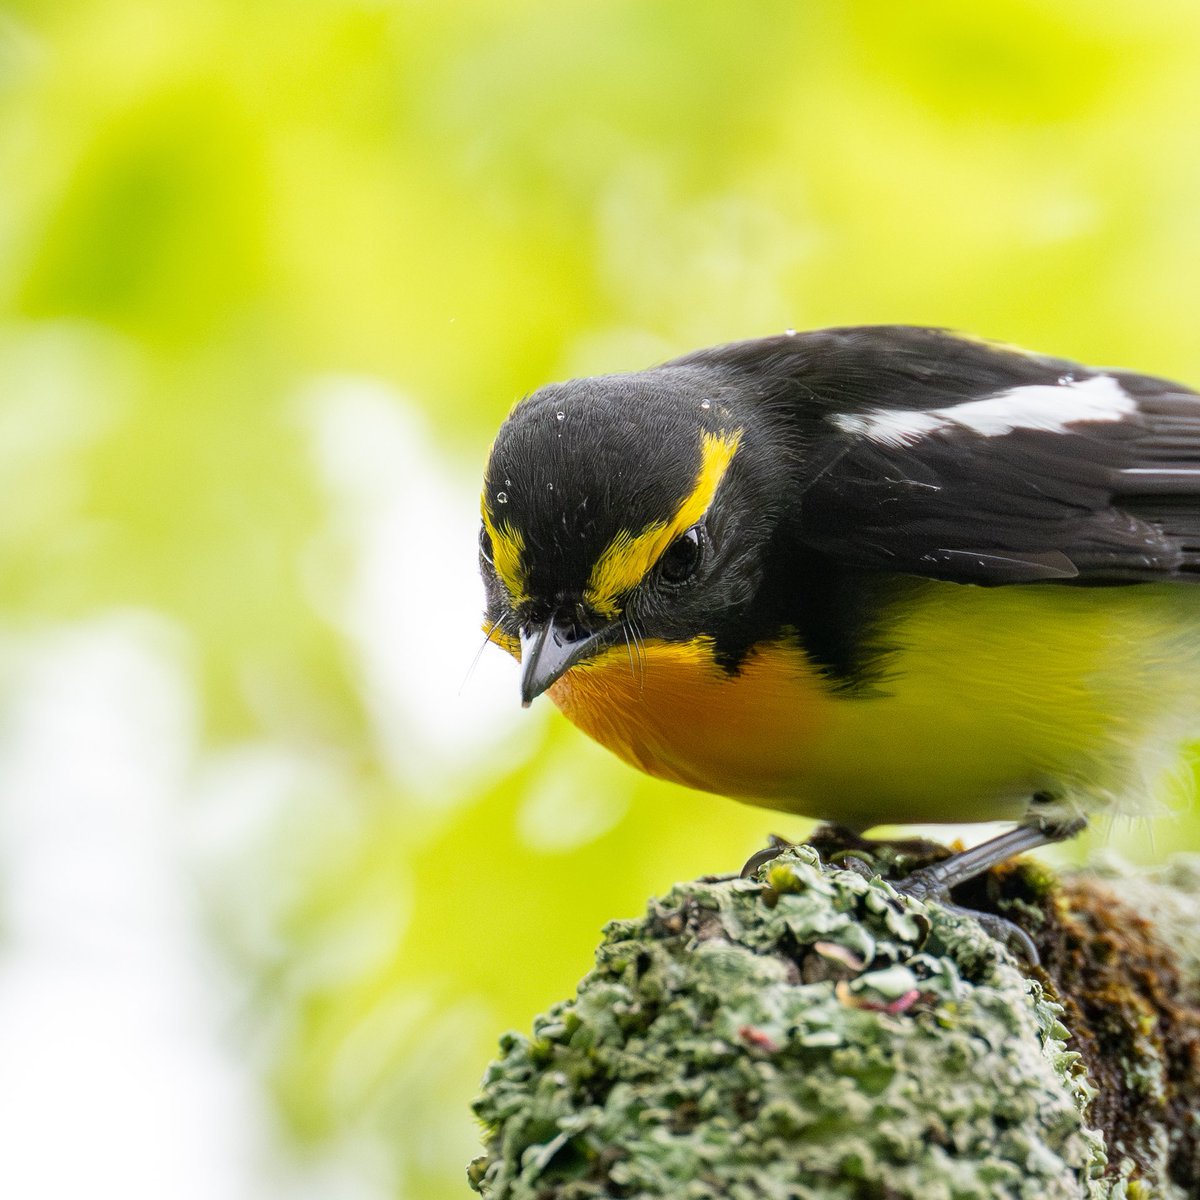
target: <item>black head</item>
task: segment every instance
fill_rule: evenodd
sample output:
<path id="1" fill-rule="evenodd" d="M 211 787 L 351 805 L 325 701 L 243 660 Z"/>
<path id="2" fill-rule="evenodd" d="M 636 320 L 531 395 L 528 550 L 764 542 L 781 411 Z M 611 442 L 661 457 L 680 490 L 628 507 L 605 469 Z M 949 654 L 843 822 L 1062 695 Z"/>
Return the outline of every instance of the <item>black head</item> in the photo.
<path id="1" fill-rule="evenodd" d="M 668 366 L 641 373 L 579 380 L 545 387 L 518 404 L 501 428 L 489 457 L 482 497 L 481 563 L 488 594 L 488 619 L 513 651 L 519 638 L 526 704 L 572 666 L 629 636 L 682 640 L 712 632 L 715 623 L 752 599 L 774 509 L 765 443 L 752 402 L 721 372 L 702 366 Z"/>

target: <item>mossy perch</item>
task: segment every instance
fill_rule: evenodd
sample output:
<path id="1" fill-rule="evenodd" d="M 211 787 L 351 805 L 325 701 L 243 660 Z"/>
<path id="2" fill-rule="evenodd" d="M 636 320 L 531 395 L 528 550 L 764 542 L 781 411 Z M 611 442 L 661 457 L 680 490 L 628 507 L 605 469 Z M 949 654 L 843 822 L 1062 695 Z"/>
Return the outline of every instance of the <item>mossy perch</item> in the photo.
<path id="1" fill-rule="evenodd" d="M 486 1128 L 486 1154 L 471 1164 L 470 1181 L 488 1200 L 590 1200 L 601 1197 L 670 1197 L 674 1200 L 961 1200 L 1143 1197 L 1170 1200 L 1200 1195 L 1200 859 L 1182 860 L 1154 876 L 1082 875 L 1060 880 L 1033 863 L 1009 866 L 981 880 L 964 900 L 1019 920 L 1039 945 L 1041 969 L 1013 959 L 972 920 L 940 907 L 901 901 L 886 882 L 823 864 L 816 848 L 791 849 L 752 880 L 712 880 L 678 885 L 638 920 L 612 922 L 577 995 L 534 1020 L 534 1036 L 508 1035 L 475 1107 Z M 899 851 L 918 858 L 932 848 L 913 845 Z M 848 848 L 824 844 L 827 858 Z"/>

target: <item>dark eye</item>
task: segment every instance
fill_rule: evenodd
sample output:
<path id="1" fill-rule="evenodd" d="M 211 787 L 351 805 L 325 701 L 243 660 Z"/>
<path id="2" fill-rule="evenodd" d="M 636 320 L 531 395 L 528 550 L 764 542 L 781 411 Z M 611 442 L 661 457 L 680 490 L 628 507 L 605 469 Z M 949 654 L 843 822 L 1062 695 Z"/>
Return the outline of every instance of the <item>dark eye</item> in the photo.
<path id="1" fill-rule="evenodd" d="M 668 584 L 677 585 L 685 583 L 693 576 L 701 561 L 704 543 L 703 532 L 699 526 L 693 526 L 670 544 L 659 560 L 658 571 L 661 579 Z"/>
<path id="2" fill-rule="evenodd" d="M 479 551 L 483 560 L 490 564 L 493 564 L 493 551 L 491 538 L 486 528 L 481 525 L 479 536 Z"/>

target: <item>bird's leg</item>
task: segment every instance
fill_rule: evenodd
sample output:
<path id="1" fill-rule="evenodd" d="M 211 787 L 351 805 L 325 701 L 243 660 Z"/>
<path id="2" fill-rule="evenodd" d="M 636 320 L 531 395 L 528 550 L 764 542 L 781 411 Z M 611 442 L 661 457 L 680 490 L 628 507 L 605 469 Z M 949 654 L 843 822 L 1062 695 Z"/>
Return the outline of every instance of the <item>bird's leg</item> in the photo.
<path id="1" fill-rule="evenodd" d="M 970 880 L 1014 856 L 1074 837 L 1086 826 L 1086 818 L 1076 816 L 1056 819 L 1037 815 L 1032 813 L 1019 825 L 974 847 L 954 854 L 943 860 L 918 869 L 892 885 L 899 891 L 916 899 L 941 898 L 953 888 Z"/>

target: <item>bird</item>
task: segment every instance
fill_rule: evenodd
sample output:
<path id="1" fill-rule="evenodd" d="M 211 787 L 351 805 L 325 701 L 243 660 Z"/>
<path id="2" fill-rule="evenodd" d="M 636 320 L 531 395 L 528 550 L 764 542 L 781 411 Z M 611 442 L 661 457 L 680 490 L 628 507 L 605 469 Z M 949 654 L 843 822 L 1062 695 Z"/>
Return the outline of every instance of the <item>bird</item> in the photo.
<path id="1" fill-rule="evenodd" d="M 870 325 L 784 333 L 701 349 L 644 370 L 549 383 L 517 401 L 489 450 L 482 491 L 479 555 L 486 595 L 485 636 L 519 660 L 522 704 L 546 694 L 571 722 L 636 769 L 679 784 L 863 832 L 881 824 L 1011 822 L 1003 834 L 913 873 L 909 895 L 938 895 L 1012 855 L 1075 835 L 1095 813 L 1146 813 L 1187 770 L 1189 748 L 1200 736 L 1200 393 L 1162 377 L 1099 368 L 933 327 Z"/>

